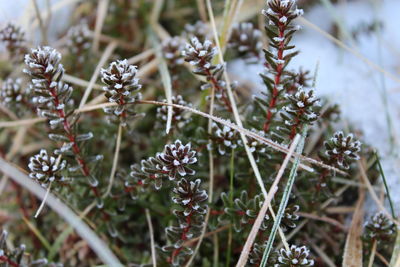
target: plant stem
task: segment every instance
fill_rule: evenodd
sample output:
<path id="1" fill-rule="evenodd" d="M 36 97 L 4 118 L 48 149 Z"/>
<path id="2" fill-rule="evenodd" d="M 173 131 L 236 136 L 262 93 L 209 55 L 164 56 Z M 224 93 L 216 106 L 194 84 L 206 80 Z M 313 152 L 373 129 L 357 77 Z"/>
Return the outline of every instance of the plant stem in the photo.
<path id="1" fill-rule="evenodd" d="M 373 264 L 375 257 L 377 246 L 377 241 L 375 240 L 374 239 L 371 251 L 371 255 L 370 255 L 368 267 L 372 267 L 373 265 Z"/>
<path id="2" fill-rule="evenodd" d="M 51 87 L 52 82 L 51 77 L 47 77 L 46 80 L 48 88 L 50 93 L 53 98 L 54 105 L 59 116 L 63 121 L 63 128 L 66 133 L 67 137 L 72 144 L 72 150 L 75 156 L 76 160 L 81 167 L 81 170 L 84 176 L 88 177 L 91 176 L 90 171 L 88 167 L 86 162 L 82 156 L 78 145 L 76 141 L 76 136 L 73 132 L 70 124 L 64 111 L 64 108 L 58 109 L 59 105 L 62 104 L 60 101 L 57 93 L 55 87 Z M 91 190 L 92 190 L 96 197 L 100 197 L 100 194 L 95 186 L 90 185 Z"/>
<path id="3" fill-rule="evenodd" d="M 262 129 L 266 132 L 268 132 L 270 128 L 270 124 L 273 116 L 273 114 L 272 110 L 276 107 L 279 95 L 279 91 L 278 88 L 281 82 L 281 78 L 284 68 L 284 64 L 280 62 L 283 60 L 283 54 L 285 46 L 285 28 L 286 30 L 285 24 L 284 24 L 280 22 L 278 23 L 279 33 L 279 38 L 282 38 L 282 41 L 280 41 L 279 46 L 277 53 L 277 58 L 279 63 L 277 64 L 276 73 L 274 77 L 274 85 L 272 93 L 272 96 L 269 103 L 266 114 L 266 120 Z M 279 20 L 282 16 L 283 15 L 279 15 Z"/>
<path id="4" fill-rule="evenodd" d="M 235 150 L 233 147 L 231 152 L 230 169 L 230 189 L 229 200 L 230 206 L 232 209 L 233 205 L 234 187 L 233 188 L 234 172 L 234 160 Z M 232 249 L 232 227 L 230 224 L 229 228 L 228 237 L 227 248 L 228 246 L 226 262 L 226 267 L 229 267 L 230 265 Z"/>
<path id="5" fill-rule="evenodd" d="M 19 267 L 19 264 L 13 261 L 7 257 L 3 255 L 4 256 L 0 256 L 0 261 L 3 262 L 10 264 L 13 267 Z"/>

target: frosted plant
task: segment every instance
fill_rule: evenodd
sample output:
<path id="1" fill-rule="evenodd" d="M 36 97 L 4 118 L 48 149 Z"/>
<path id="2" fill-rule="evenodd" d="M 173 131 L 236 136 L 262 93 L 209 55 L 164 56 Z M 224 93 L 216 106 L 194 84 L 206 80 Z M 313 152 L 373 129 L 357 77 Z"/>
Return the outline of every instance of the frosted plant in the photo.
<path id="1" fill-rule="evenodd" d="M 141 89 L 141 84 L 139 84 L 139 79 L 135 77 L 137 73 L 137 67 L 128 64 L 127 60 L 119 60 L 111 63 L 107 69 L 102 69 L 101 71 L 102 81 L 107 85 L 102 89 L 106 92 L 105 94 L 109 102 L 118 104 L 114 106 L 103 108 L 106 113 L 111 115 L 110 120 L 114 122 L 119 122 L 124 126 L 126 126 L 127 120 L 138 115 L 133 109 L 133 103 L 136 101 L 141 99 L 141 94 L 137 92 Z"/>
<path id="2" fill-rule="evenodd" d="M 375 240 L 379 242 L 387 242 L 392 238 L 395 236 L 396 230 L 394 223 L 389 219 L 381 212 L 378 213 L 371 217 L 370 221 L 365 224 L 365 238 L 368 240 Z"/>
<path id="3" fill-rule="evenodd" d="M 265 144 L 258 140 L 251 137 L 248 137 L 247 140 L 247 144 L 250 150 L 254 155 L 257 162 L 258 162 L 261 156 L 270 156 L 265 152 L 267 151 L 267 147 Z M 259 131 L 253 128 L 251 131 L 262 137 L 266 137 L 266 135 L 264 131 Z M 242 146 L 242 140 L 239 139 L 238 141 L 238 145 Z"/>
<path id="4" fill-rule="evenodd" d="M 178 221 L 176 226 L 170 226 L 166 228 L 166 233 L 168 238 L 172 243 L 171 245 L 167 245 L 162 248 L 162 252 L 169 254 L 167 261 L 174 266 L 180 266 L 184 262 L 188 255 L 193 253 L 192 249 L 184 244 L 186 240 L 194 238 L 200 235 L 204 224 L 204 216 L 208 207 L 204 203 L 208 198 L 206 191 L 200 189 L 201 181 L 199 178 L 194 181 L 189 181 L 183 177 L 175 186 L 173 189 L 172 201 L 178 206 L 173 212 Z"/>
<path id="5" fill-rule="evenodd" d="M 141 166 L 136 165 L 132 165 L 131 168 L 130 178 L 127 183 L 128 186 L 145 185 L 153 184 L 156 190 L 162 189 L 162 179 L 168 176 L 169 180 L 175 180 L 178 175 L 182 177 L 189 175 L 194 175 L 195 171 L 188 166 L 197 162 L 196 151 L 192 150 L 190 142 L 184 146 L 180 140 L 176 140 L 174 143 L 165 145 L 164 152 L 156 154 L 156 157 L 151 157 L 146 160 L 141 160 Z"/>
<path id="6" fill-rule="evenodd" d="M 184 35 L 185 35 L 187 39 L 191 39 L 194 37 L 195 37 L 201 41 L 202 42 L 203 42 L 207 39 L 209 39 L 212 37 L 211 34 L 211 30 L 209 26 L 203 22 L 202 21 L 198 21 L 194 24 L 186 24 L 184 28 Z"/>
<path id="7" fill-rule="evenodd" d="M 177 126 L 178 128 L 182 128 L 190 122 L 191 120 L 190 118 L 186 118 L 184 117 L 185 111 L 181 109 L 175 108 L 173 108 L 172 117 L 172 124 Z M 161 121 L 165 122 L 167 121 L 168 107 L 166 106 L 162 106 L 157 108 L 157 116 Z M 176 95 L 178 96 L 172 96 L 171 101 L 172 99 L 172 104 L 180 105 L 185 106 L 192 107 L 192 104 L 185 101 L 181 95 Z M 163 102 L 167 102 L 165 99 Z"/>
<path id="8" fill-rule="evenodd" d="M 29 256 L 27 258 L 28 253 L 25 253 L 26 247 L 23 243 L 18 246 L 9 245 L 10 241 L 7 241 L 8 236 L 8 232 L 4 230 L 1 230 L 0 239 L 0 265 L 3 267 L 10 267 L 8 266 L 17 267 L 42 267 L 49 266 L 47 259 L 31 260 Z M 55 267 L 59 267 L 59 265 L 52 264 Z"/>
<path id="9" fill-rule="evenodd" d="M 228 148 L 228 151 L 235 149 L 241 144 L 241 142 L 239 138 L 239 133 L 235 130 L 225 125 L 221 126 L 221 128 L 218 124 L 214 123 L 212 125 L 213 130 L 213 134 L 211 137 L 213 144 L 217 145 L 218 149 L 218 151 L 221 155 L 225 155 Z M 212 149 L 212 145 L 207 148 Z M 228 122 L 232 122 L 229 119 Z"/>
<path id="10" fill-rule="evenodd" d="M 90 50 L 91 46 L 91 34 L 87 24 L 83 22 L 80 23 L 80 24 L 70 28 L 70 29 L 67 34 L 68 40 L 67 42 L 67 46 L 73 56 L 76 56 L 77 58 L 78 63 L 83 64 L 87 57 L 87 52 Z"/>
<path id="11" fill-rule="evenodd" d="M 360 159 L 358 153 L 361 149 L 361 141 L 355 140 L 353 134 L 348 134 L 350 135 L 345 136 L 342 131 L 339 131 L 334 134 L 334 136 L 324 143 L 326 150 L 325 154 L 328 158 L 328 162 L 344 168 L 347 169 L 349 168 L 352 161 Z"/>
<path id="12" fill-rule="evenodd" d="M 189 168 L 188 166 L 197 162 L 196 151 L 192 150 L 190 143 L 183 145 L 179 139 L 172 144 L 166 145 L 163 153 L 159 153 L 155 156 L 162 164 L 162 171 L 168 173 L 169 179 L 175 179 L 177 172 L 181 176 L 194 175 L 195 171 Z"/>
<path id="13" fill-rule="evenodd" d="M 264 198 L 261 194 L 257 195 L 253 198 L 249 198 L 247 191 L 243 190 L 241 193 L 239 198 L 235 198 L 231 207 L 230 203 L 229 198 L 226 193 L 221 193 L 221 198 L 225 207 L 221 215 L 218 218 L 219 223 L 228 222 L 233 223 L 233 227 L 236 232 L 242 232 L 249 224 L 255 220 L 262 206 Z M 289 205 L 285 210 L 284 215 L 281 221 L 280 227 L 285 231 L 290 228 L 295 228 L 297 224 L 296 223 L 299 218 L 297 214 L 299 207 L 298 205 Z M 260 227 L 260 231 L 266 231 L 272 227 L 271 215 L 268 211 L 265 218 Z"/>
<path id="14" fill-rule="evenodd" d="M 17 60 L 22 60 L 22 55 L 25 53 L 26 49 L 26 41 L 24 36 L 25 34 L 20 27 L 12 23 L 8 23 L 7 26 L 0 31 L 0 42 L 4 43 L 6 48 L 10 54 L 11 58 Z"/>
<path id="15" fill-rule="evenodd" d="M 3 83 L 1 89 L 0 98 L 2 103 L 7 106 L 12 106 L 22 101 L 24 97 L 25 92 L 22 90 L 21 83 L 21 79 L 15 79 L 7 78 Z"/>
<path id="16" fill-rule="evenodd" d="M 229 42 L 229 46 L 234 49 L 238 51 L 244 58 L 250 62 L 255 62 L 260 58 L 260 54 L 262 47 L 261 32 L 257 29 L 255 29 L 252 23 L 243 22 L 234 25 L 232 29 L 232 33 Z"/>
<path id="17" fill-rule="evenodd" d="M 163 42 L 162 47 L 163 54 L 168 63 L 168 67 L 173 68 L 177 66 L 182 65 L 184 62 L 181 53 L 184 47 L 184 43 L 182 38 L 178 36 L 175 36 Z"/>
<path id="18" fill-rule="evenodd" d="M 92 132 L 78 134 L 76 125 L 77 119 L 67 108 L 74 103 L 71 99 L 72 89 L 69 85 L 61 82 L 64 73 L 64 69 L 61 63 L 61 54 L 56 50 L 50 47 L 46 46 L 32 49 L 30 54 L 25 55 L 25 63 L 27 68 L 23 70 L 31 77 L 31 85 L 34 96 L 33 102 L 36 104 L 39 115 L 48 119 L 52 132 L 48 135 L 50 139 L 63 144 L 60 148 L 55 150 L 55 153 L 74 157 L 77 165 L 71 165 L 69 169 L 71 172 L 80 171 L 88 180 L 91 188 L 98 200 L 100 196 L 97 188 L 98 182 L 88 164 L 102 159 L 101 155 L 90 157 L 85 157 L 82 152 L 82 143 L 93 138 Z"/>
<path id="19" fill-rule="evenodd" d="M 65 177 L 60 173 L 65 169 L 66 165 L 66 161 L 61 159 L 60 163 L 54 156 L 48 154 L 46 150 L 42 149 L 40 153 L 30 158 L 30 161 L 28 166 L 30 171 L 29 177 L 35 180 L 39 183 L 44 187 L 46 187 L 52 182 L 65 182 Z"/>
<path id="20" fill-rule="evenodd" d="M 319 114 L 316 109 L 320 107 L 319 100 L 315 95 L 313 90 L 309 90 L 307 91 L 299 87 L 298 91 L 293 94 L 286 94 L 285 97 L 287 101 L 286 105 L 282 107 L 282 111 L 280 114 L 283 120 L 283 125 L 277 126 L 277 132 L 282 136 L 289 136 L 289 139 L 292 140 L 296 134 L 301 132 L 302 127 L 305 125 L 312 125 L 314 121 L 318 119 Z"/>
<path id="21" fill-rule="evenodd" d="M 181 109 L 175 108 L 173 106 L 172 119 L 172 126 L 176 126 L 178 129 L 182 129 L 185 126 L 191 121 L 190 117 L 188 118 L 185 117 L 185 111 Z M 167 121 L 168 111 L 168 107 L 166 106 L 162 106 L 157 108 L 157 118 L 159 118 L 162 122 L 166 122 Z M 185 101 L 181 95 L 176 95 L 178 96 L 172 96 L 171 101 L 172 99 L 172 104 L 175 104 L 185 106 L 192 107 L 192 104 Z M 164 100 L 165 104 L 168 101 Z M 163 124 L 164 128 L 165 124 Z"/>
<path id="22" fill-rule="evenodd" d="M 292 79 L 289 79 L 291 75 L 286 69 L 290 61 L 298 52 L 293 50 L 295 47 L 289 44 L 294 34 L 299 28 L 291 22 L 300 15 L 302 15 L 302 10 L 298 10 L 295 6 L 295 1 L 267 0 L 267 10 L 263 10 L 263 14 L 267 17 L 266 33 L 270 40 L 268 50 L 264 50 L 267 63 L 267 74 L 262 74 L 263 80 L 268 90 L 265 94 L 267 99 L 262 101 L 266 109 L 266 113 L 265 122 L 263 128 L 265 132 L 269 131 L 274 118 L 279 110 L 277 108 L 282 101 L 283 93 L 288 91 L 293 85 Z"/>
<path id="23" fill-rule="evenodd" d="M 182 52 L 182 56 L 184 56 L 184 60 L 194 66 L 193 74 L 194 73 L 198 75 L 205 76 L 208 81 L 201 86 L 202 90 L 214 88 L 216 98 L 222 102 L 227 110 L 231 112 L 232 110 L 227 94 L 226 89 L 226 82 L 222 78 L 223 70 L 223 66 L 219 64 L 214 65 L 212 62 L 214 57 L 217 53 L 217 48 L 213 46 L 212 42 L 208 40 L 201 42 L 197 37 L 193 37 Z"/>
<path id="24" fill-rule="evenodd" d="M 39 47 L 36 49 L 32 49 L 30 54 L 25 55 L 25 63 L 27 67 L 24 72 L 28 74 L 31 78 L 32 85 L 31 86 L 34 96 L 33 101 L 37 106 L 39 115 L 48 118 L 50 126 L 54 129 L 59 127 L 70 128 L 70 126 L 67 127 L 68 122 L 67 118 L 66 105 L 70 104 L 70 97 L 72 93 L 72 88 L 68 85 L 61 82 L 60 81 L 64 73 L 63 65 L 60 63 L 61 59 L 61 53 L 50 47 L 47 46 L 43 47 Z"/>
<path id="25" fill-rule="evenodd" d="M 310 258 L 310 252 L 308 248 L 304 246 L 300 247 L 294 246 L 296 245 L 291 245 L 290 249 L 288 251 L 284 248 L 281 249 L 278 254 L 277 261 L 274 266 L 277 267 L 295 267 L 310 266 L 314 266 L 314 260 Z"/>

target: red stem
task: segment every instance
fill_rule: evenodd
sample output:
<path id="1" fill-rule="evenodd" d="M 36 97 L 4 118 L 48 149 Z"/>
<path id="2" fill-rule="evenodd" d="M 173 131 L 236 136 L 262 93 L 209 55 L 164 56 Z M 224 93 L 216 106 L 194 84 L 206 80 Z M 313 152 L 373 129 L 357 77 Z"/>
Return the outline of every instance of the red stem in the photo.
<path id="1" fill-rule="evenodd" d="M 67 119 L 63 108 L 61 109 L 56 108 L 59 106 L 60 102 L 55 87 L 51 87 L 50 84 L 52 83 L 51 78 L 47 77 L 47 80 L 49 91 L 52 97 L 54 102 L 55 108 L 59 116 L 59 117 L 63 119 L 63 127 L 66 133 L 67 137 L 72 144 L 72 149 L 76 159 L 78 163 L 81 167 L 82 172 L 85 177 L 90 176 L 90 171 L 88 167 L 86 162 L 82 156 L 78 145 L 77 144 L 76 140 L 76 136 L 73 132 L 70 125 L 68 120 Z M 91 190 L 92 190 L 96 197 L 100 197 L 100 195 L 96 187 L 90 185 Z"/>
<path id="2" fill-rule="evenodd" d="M 269 103 L 269 107 L 267 109 L 266 116 L 266 120 L 262 129 L 266 132 L 270 131 L 269 130 L 272 117 L 273 116 L 272 109 L 274 109 L 277 103 L 279 93 L 278 88 L 279 85 L 281 81 L 281 77 L 283 70 L 283 68 L 284 64 L 280 63 L 277 64 L 276 73 L 274 79 L 274 85 L 271 99 Z M 285 37 L 284 39 L 285 29 L 285 24 L 279 22 L 278 26 L 279 30 L 279 38 L 283 38 L 283 40 L 279 42 L 278 56 L 277 54 L 278 61 L 279 63 L 282 59 L 283 60 L 284 45 Z M 284 15 L 279 15 L 279 19 L 280 18 Z"/>
<path id="3" fill-rule="evenodd" d="M 3 255 L 4 256 L 0 256 L 0 260 L 1 262 L 5 262 L 9 264 L 13 267 L 19 267 L 19 264 L 11 260 L 7 257 Z"/>
<path id="4" fill-rule="evenodd" d="M 181 236 L 181 240 L 186 241 L 187 239 L 187 235 L 186 235 L 190 229 L 191 225 L 191 217 L 193 213 L 190 213 L 186 218 L 186 220 L 187 226 L 184 228 Z M 170 262 L 168 263 L 172 263 L 174 259 L 180 252 L 183 248 L 184 247 L 179 247 L 173 251 L 171 256 L 168 261 Z"/>

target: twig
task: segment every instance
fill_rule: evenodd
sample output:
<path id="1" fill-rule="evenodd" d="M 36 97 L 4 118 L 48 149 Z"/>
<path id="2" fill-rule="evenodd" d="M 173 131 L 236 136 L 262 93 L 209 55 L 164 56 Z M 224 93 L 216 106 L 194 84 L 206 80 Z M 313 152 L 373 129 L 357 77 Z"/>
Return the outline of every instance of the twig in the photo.
<path id="1" fill-rule="evenodd" d="M 152 259 L 153 267 L 156 267 L 157 265 L 156 258 L 156 254 L 154 238 L 154 232 L 152 223 L 150 213 L 148 209 L 145 209 L 146 218 L 149 229 L 150 237 L 151 249 Z"/>

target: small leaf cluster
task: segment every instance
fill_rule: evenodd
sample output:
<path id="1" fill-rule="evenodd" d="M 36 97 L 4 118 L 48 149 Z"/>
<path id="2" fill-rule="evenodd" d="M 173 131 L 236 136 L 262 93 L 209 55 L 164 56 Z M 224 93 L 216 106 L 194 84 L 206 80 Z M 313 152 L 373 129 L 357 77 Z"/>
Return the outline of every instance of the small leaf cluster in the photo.
<path id="1" fill-rule="evenodd" d="M 381 212 L 379 212 L 371 217 L 369 221 L 365 224 L 364 237 L 367 240 L 372 241 L 370 240 L 376 241 L 380 243 L 383 242 L 387 242 L 391 240 L 395 236 L 396 232 L 396 228 L 393 222 L 388 218 Z"/>
<path id="2" fill-rule="evenodd" d="M 137 92 L 141 89 L 141 84 L 139 84 L 139 79 L 135 77 L 137 73 L 137 69 L 136 66 L 130 65 L 126 59 L 112 62 L 107 69 L 101 69 L 102 81 L 107 85 L 102 89 L 105 91 L 105 95 L 110 103 L 116 103 L 116 106 L 106 107 L 104 109 L 105 113 L 110 114 L 110 121 L 115 122 L 119 122 L 122 126 L 126 126 L 128 118 L 136 117 L 138 115 L 134 110 L 132 104 L 136 101 L 141 99 L 141 94 Z"/>
<path id="3" fill-rule="evenodd" d="M 229 221 L 233 224 L 233 227 L 236 232 L 241 232 L 245 227 L 254 222 L 262 206 L 264 199 L 262 195 L 257 195 L 253 198 L 249 198 L 247 192 L 243 190 L 241 193 L 239 198 L 234 199 L 232 205 L 231 205 L 228 194 L 224 193 L 221 194 L 221 198 L 225 207 L 222 215 L 220 215 L 218 219 L 220 223 L 224 222 Z M 286 209 L 280 225 L 283 230 L 292 229 L 296 227 L 296 222 L 300 217 L 296 214 L 300 208 L 297 204 L 292 206 L 288 206 Z M 260 227 L 260 231 L 269 231 L 272 225 L 271 215 L 268 211 Z"/>
<path id="4" fill-rule="evenodd" d="M 189 122 L 190 124 L 191 118 L 185 115 L 188 113 L 184 111 L 184 110 L 173 107 L 172 108 L 172 119 L 171 123 L 172 127 L 179 129 L 181 129 L 185 127 Z M 167 121 L 168 115 L 168 106 L 162 106 L 157 108 L 157 114 L 156 116 L 159 120 L 159 128 L 164 127 Z M 181 95 L 175 95 L 177 96 L 172 96 L 171 99 L 172 104 L 174 104 L 188 107 L 192 107 L 192 104 L 185 101 Z M 167 99 L 162 102 L 167 102 Z"/>
<path id="5" fill-rule="evenodd" d="M 182 52 L 182 57 L 183 55 L 185 61 L 190 63 L 194 68 L 193 73 L 198 75 L 205 76 L 207 82 L 202 85 L 200 89 L 204 90 L 213 88 L 215 91 L 215 97 L 222 102 L 227 110 L 231 110 L 230 102 L 229 102 L 226 89 L 226 82 L 222 79 L 222 75 L 225 67 L 220 64 L 213 64 L 213 58 L 217 55 L 218 51 L 211 41 L 206 39 L 203 43 L 197 37 L 193 37 Z"/>
<path id="6" fill-rule="evenodd" d="M 307 90 L 299 89 L 293 94 L 286 94 L 285 97 L 287 101 L 285 105 L 282 108 L 280 114 L 283 120 L 282 124 L 278 126 L 276 132 L 273 133 L 282 139 L 286 136 L 291 140 L 295 137 L 296 134 L 301 132 L 302 127 L 305 125 L 312 125 L 318 118 L 319 114 L 317 110 L 319 106 L 319 99 L 315 95 L 313 90 L 305 91 Z"/>
<path id="7" fill-rule="evenodd" d="M 324 144 L 326 150 L 325 154 L 326 158 L 325 159 L 328 164 L 333 164 L 338 167 L 346 169 L 350 169 L 349 168 L 352 161 L 359 160 L 359 157 L 358 153 L 361 149 L 361 141 L 355 140 L 353 134 L 349 134 L 346 137 L 342 131 L 338 131 L 327 141 Z"/>
<path id="8" fill-rule="evenodd" d="M 184 146 L 180 140 L 176 140 L 174 143 L 165 145 L 164 152 L 157 153 L 155 157 L 151 157 L 145 160 L 142 160 L 140 167 L 134 163 L 131 167 L 130 179 L 127 180 L 127 185 L 131 187 L 137 185 L 137 184 L 146 186 L 149 185 L 153 185 L 156 190 L 162 189 L 163 180 L 167 177 L 171 180 L 175 180 L 178 175 L 182 177 L 189 175 L 194 175 L 195 171 L 189 166 L 197 162 L 196 151 L 192 150 L 190 142 Z"/>
<path id="9" fill-rule="evenodd" d="M 10 58 L 15 61 L 22 61 L 23 55 L 26 51 L 26 44 L 25 35 L 24 31 L 20 27 L 15 24 L 11 23 L 8 23 L 5 28 L 3 28 L 0 32 L 0 42 L 4 43 L 5 46 L 10 55 Z"/>
<path id="10" fill-rule="evenodd" d="M 53 156 L 48 154 L 46 150 L 42 149 L 40 153 L 30 158 L 30 162 L 28 166 L 31 172 L 30 171 L 29 177 L 36 180 L 44 187 L 48 187 L 49 184 L 53 182 L 64 182 L 65 178 L 62 173 L 66 166 L 66 160 L 57 159 Z"/>
<path id="11" fill-rule="evenodd" d="M 257 29 L 255 29 L 253 24 L 247 22 L 238 23 L 234 25 L 233 24 L 231 36 L 229 42 L 229 47 L 238 51 L 240 56 L 247 60 L 246 61 L 250 63 L 258 61 L 260 57 L 260 52 L 262 48 L 261 31 Z"/>
<path id="12" fill-rule="evenodd" d="M 170 256 L 168 262 L 175 266 L 181 266 L 189 254 L 190 255 L 194 252 L 191 248 L 184 244 L 184 242 L 199 235 L 201 233 L 204 223 L 204 216 L 208 207 L 203 203 L 207 200 L 208 196 L 205 190 L 200 190 L 201 180 L 198 179 L 191 181 L 183 177 L 172 190 L 173 193 L 172 200 L 178 207 L 173 213 L 177 218 L 177 225 L 166 228 L 166 233 L 168 238 L 172 243 L 171 245 L 167 245 L 162 248 L 163 252 L 170 253 Z"/>
<path id="13" fill-rule="evenodd" d="M 77 58 L 77 63 L 84 64 L 88 57 L 92 42 L 91 38 L 91 34 L 89 29 L 87 23 L 81 22 L 80 24 L 70 28 L 67 34 L 68 39 L 67 46 L 71 54 Z"/>
<path id="14" fill-rule="evenodd" d="M 6 243 L 8 235 L 8 231 L 2 230 L 0 237 L 0 266 L 3 267 L 42 267 L 49 266 L 53 267 L 60 266 L 55 264 L 48 265 L 47 259 L 43 259 L 33 260 L 29 257 L 24 256 L 26 248 L 24 244 L 11 248 Z"/>
<path id="15" fill-rule="evenodd" d="M 314 260 L 309 256 L 310 252 L 308 248 L 304 246 L 299 247 L 295 245 L 291 245 L 289 249 L 289 250 L 282 248 L 278 253 L 277 260 L 275 264 L 274 263 L 274 267 L 299 267 L 314 266 Z"/>

